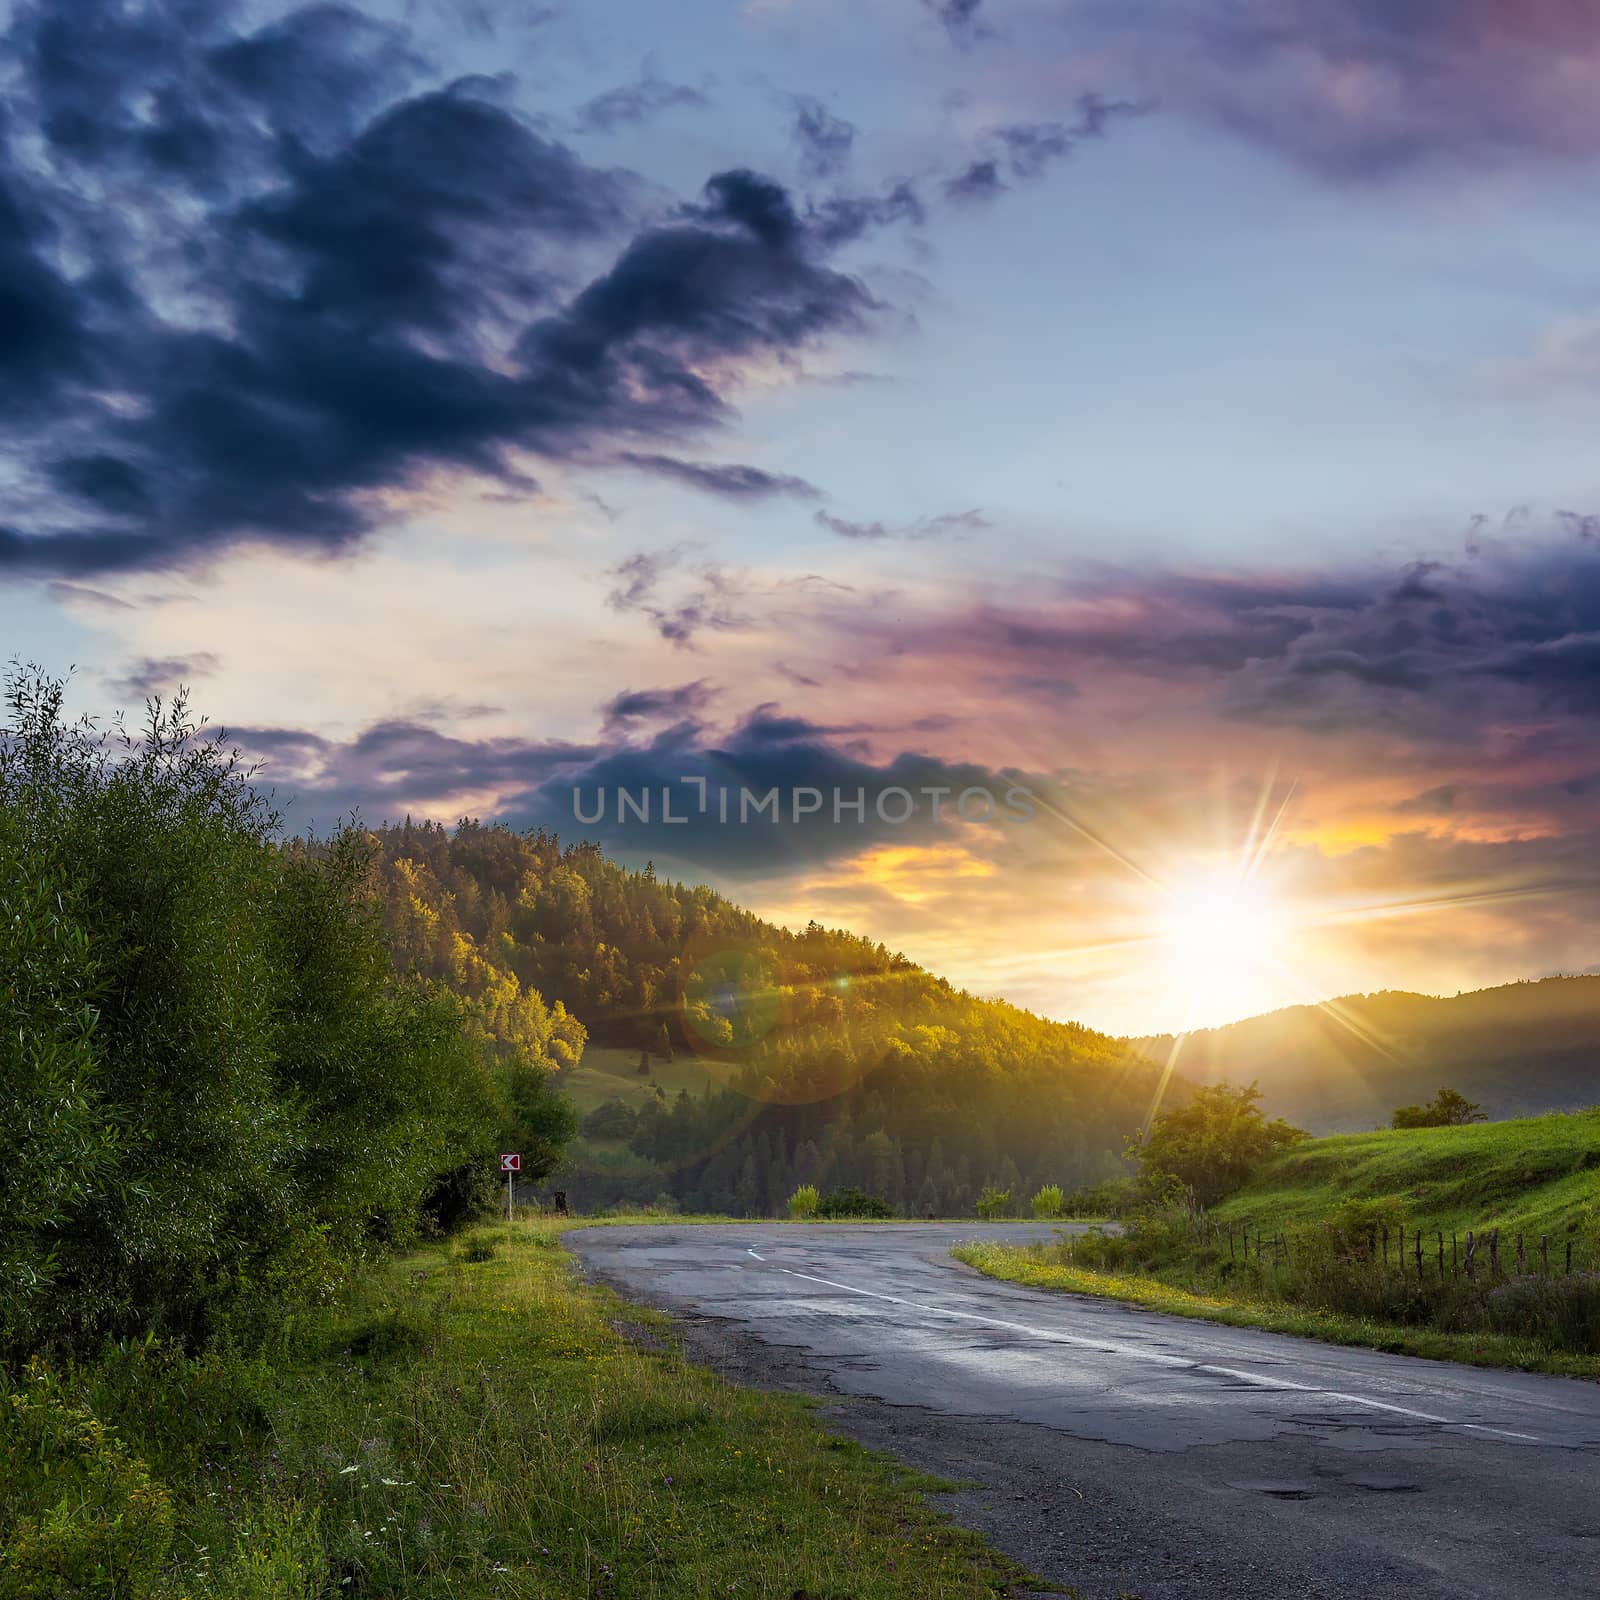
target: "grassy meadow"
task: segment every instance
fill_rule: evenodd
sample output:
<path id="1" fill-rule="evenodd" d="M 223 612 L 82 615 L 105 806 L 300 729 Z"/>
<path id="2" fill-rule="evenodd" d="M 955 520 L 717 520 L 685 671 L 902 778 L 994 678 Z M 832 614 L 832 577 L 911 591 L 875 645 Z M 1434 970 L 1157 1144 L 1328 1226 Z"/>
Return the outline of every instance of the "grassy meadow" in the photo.
<path id="1" fill-rule="evenodd" d="M 685 1361 L 665 1319 L 578 1281 L 556 1224 L 518 1221 L 403 1254 L 367 1273 L 337 1305 L 293 1320 L 264 1351 L 182 1357 L 150 1342 L 116 1348 L 91 1363 L 29 1368 L 0 1401 L 0 1595 L 7 1600 L 317 1600 L 334 1596 L 588 1600 L 746 1595 L 973 1600 L 1026 1587 L 1027 1578 L 927 1506 L 928 1481 L 826 1432 L 808 1400 L 740 1389 Z"/>
<path id="2" fill-rule="evenodd" d="M 1569 1115 L 1558 1114 L 1466 1126 L 1353 1133 L 1306 1141 L 1275 1157 L 1245 1186 L 1214 1209 L 1216 1220 L 1280 1228 L 1319 1221 L 1346 1200 L 1388 1200 L 1424 1232 L 1500 1229 L 1503 1237 L 1520 1230 L 1531 1239 L 1547 1233 L 1553 1241 L 1580 1240 L 1586 1265 L 1600 1266 L 1600 1108 Z"/>
<path id="3" fill-rule="evenodd" d="M 636 1111 L 652 1098 L 658 1085 L 670 1103 L 682 1090 L 694 1097 L 702 1096 L 708 1083 L 719 1089 L 723 1084 L 705 1064 L 687 1051 L 677 1050 L 671 1063 L 653 1052 L 649 1055 L 649 1075 L 638 1074 L 639 1050 L 588 1045 L 578 1065 L 564 1069 L 560 1075 L 560 1086 L 582 1115 L 615 1098 Z"/>
<path id="4" fill-rule="evenodd" d="M 1043 1288 L 1117 1298 L 1168 1313 L 1443 1359 L 1600 1378 L 1600 1110 L 1490 1124 L 1344 1135 L 1302 1142 L 1272 1159 L 1245 1185 L 1198 1219 L 1174 1208 L 1132 1217 L 1120 1235 L 1094 1235 L 1041 1246 L 962 1245 L 953 1254 L 990 1276 Z M 1465 1271 L 1467 1230 L 1479 1239 L 1472 1273 Z M 1541 1235 L 1548 1241 L 1548 1272 L 1540 1248 Z M 1488 1250 L 1497 1229 L 1497 1256 Z"/>

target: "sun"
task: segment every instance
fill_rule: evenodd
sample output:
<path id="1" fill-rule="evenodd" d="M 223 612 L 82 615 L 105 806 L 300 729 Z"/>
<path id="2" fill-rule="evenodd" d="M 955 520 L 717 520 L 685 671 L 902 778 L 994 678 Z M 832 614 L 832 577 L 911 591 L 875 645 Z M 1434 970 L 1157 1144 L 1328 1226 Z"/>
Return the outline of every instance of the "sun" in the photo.
<path id="1" fill-rule="evenodd" d="M 1159 936 L 1175 965 L 1196 976 L 1263 969 L 1276 963 L 1287 924 L 1283 908 L 1265 886 L 1224 870 L 1193 877 L 1174 885 L 1165 896 L 1158 914 Z"/>

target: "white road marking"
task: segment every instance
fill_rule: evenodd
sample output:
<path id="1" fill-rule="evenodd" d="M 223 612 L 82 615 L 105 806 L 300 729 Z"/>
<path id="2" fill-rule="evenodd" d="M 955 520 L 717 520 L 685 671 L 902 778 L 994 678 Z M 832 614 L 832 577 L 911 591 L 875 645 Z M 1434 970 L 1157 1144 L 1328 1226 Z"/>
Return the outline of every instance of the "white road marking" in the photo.
<path id="1" fill-rule="evenodd" d="M 911 1309 L 1015 1331 L 1050 1342 L 1083 1347 L 1144 1362 L 1235 1379 L 1257 1387 L 1322 1395 L 1359 1406 L 1442 1425 L 1495 1434 L 1528 1442 L 1540 1442 L 1536 1436 L 1467 1423 L 1455 1423 L 1446 1418 L 1366 1397 L 1260 1374 L 1203 1363 L 1134 1346 L 1042 1329 L 989 1316 L 916 1302 L 786 1268 L 775 1269 L 789 1276 Z M 747 1252 L 759 1260 L 765 1260 L 752 1250 Z"/>
<path id="2" fill-rule="evenodd" d="M 1465 1423 L 1458 1425 L 1466 1429 L 1494 1434 L 1502 1437 L 1531 1442 L 1540 1442 L 1537 1436 L 1475 1424 Z"/>

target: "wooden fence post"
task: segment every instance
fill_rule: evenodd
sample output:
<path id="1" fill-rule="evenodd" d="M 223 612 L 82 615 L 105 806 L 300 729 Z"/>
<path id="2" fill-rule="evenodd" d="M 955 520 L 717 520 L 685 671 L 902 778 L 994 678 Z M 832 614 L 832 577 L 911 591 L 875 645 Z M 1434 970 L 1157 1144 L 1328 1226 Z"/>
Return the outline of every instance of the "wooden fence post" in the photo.
<path id="1" fill-rule="evenodd" d="M 1382 1264 L 1386 1271 L 1387 1265 L 1387 1256 L 1389 1240 L 1389 1230 L 1387 1224 L 1382 1227 Z"/>
<path id="2" fill-rule="evenodd" d="M 1442 1230 L 1438 1230 L 1438 1267 L 1441 1284 L 1445 1279 L 1445 1275 L 1443 1245 Z"/>
<path id="3" fill-rule="evenodd" d="M 1490 1262 L 1492 1274 L 1497 1275 L 1499 1270 L 1498 1255 L 1498 1228 L 1491 1229 L 1490 1240 Z"/>
<path id="4" fill-rule="evenodd" d="M 1458 1243 L 1456 1231 L 1452 1230 L 1451 1262 L 1452 1276 L 1459 1270 Z"/>
<path id="5" fill-rule="evenodd" d="M 1464 1261 L 1466 1274 L 1471 1281 L 1475 1276 L 1475 1263 L 1476 1239 L 1473 1230 L 1468 1229 L 1466 1237 L 1466 1245 Z"/>
<path id="6" fill-rule="evenodd" d="M 1421 1233 L 1420 1229 L 1415 1229 L 1414 1234 L 1414 1260 L 1420 1283 L 1423 1274 Z"/>
<path id="7" fill-rule="evenodd" d="M 1519 1276 L 1526 1272 L 1526 1260 L 1525 1256 L 1523 1234 L 1519 1231 L 1516 1235 L 1515 1241 L 1516 1247 L 1516 1269 Z"/>
<path id="8" fill-rule="evenodd" d="M 1566 1242 L 1565 1259 L 1565 1275 L 1570 1276 L 1572 1269 L 1572 1243 L 1570 1239 Z"/>

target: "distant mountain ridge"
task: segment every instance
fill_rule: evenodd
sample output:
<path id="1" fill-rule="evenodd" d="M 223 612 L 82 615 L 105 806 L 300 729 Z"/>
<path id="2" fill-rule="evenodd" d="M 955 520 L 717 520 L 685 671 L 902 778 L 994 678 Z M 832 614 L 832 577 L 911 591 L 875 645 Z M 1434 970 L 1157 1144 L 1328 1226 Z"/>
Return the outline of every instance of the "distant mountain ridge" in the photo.
<path id="1" fill-rule="evenodd" d="M 1600 975 L 1533 979 L 1445 998 L 1395 991 L 1348 995 L 1317 1005 L 1301 1005 L 1186 1035 L 1177 1059 L 1178 1071 L 1197 1083 L 1259 1081 L 1266 1110 L 1319 1133 L 1346 1132 L 1386 1125 L 1395 1106 L 1427 1100 L 1445 1083 L 1481 1103 L 1493 1119 L 1586 1108 L 1600 1102 Z M 1170 1055 L 1175 1039 L 1169 1034 L 1129 1040 L 1131 1048 L 1162 1062 Z"/>

